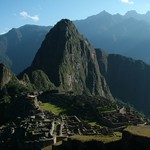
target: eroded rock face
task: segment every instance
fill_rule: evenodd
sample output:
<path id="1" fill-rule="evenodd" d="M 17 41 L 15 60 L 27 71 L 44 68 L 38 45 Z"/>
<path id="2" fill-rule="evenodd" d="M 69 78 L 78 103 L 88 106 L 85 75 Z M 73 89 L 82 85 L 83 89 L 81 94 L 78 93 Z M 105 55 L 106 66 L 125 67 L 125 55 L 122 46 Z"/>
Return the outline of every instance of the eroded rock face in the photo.
<path id="1" fill-rule="evenodd" d="M 1 89 L 11 80 L 12 74 L 10 73 L 9 69 L 6 68 L 6 66 L 4 66 L 1 62 L 0 67 L 0 89 Z"/>
<path id="2" fill-rule="evenodd" d="M 97 54 L 97 58 L 99 65 L 100 70 L 102 74 L 105 78 L 110 88 L 112 95 L 116 98 L 123 100 L 124 102 L 132 104 L 137 110 L 142 111 L 145 115 L 149 116 L 150 115 L 150 111 L 149 107 L 150 103 L 150 91 L 149 93 L 150 85 L 150 66 L 142 61 L 138 60 L 134 60 L 134 59 L 115 54 L 107 54 L 98 48 L 96 51 Z"/>
<path id="3" fill-rule="evenodd" d="M 76 94 L 81 94 L 86 93 L 96 95 L 100 95 L 108 98 L 112 98 L 111 94 L 104 78 L 100 73 L 97 62 L 95 50 L 86 39 L 84 39 L 82 35 L 80 35 L 73 23 L 67 19 L 63 19 L 54 26 L 47 35 L 36 55 L 29 69 L 31 73 L 34 70 L 42 70 L 49 78 L 52 83 L 57 87 L 62 90 L 67 91 L 72 91 Z"/>

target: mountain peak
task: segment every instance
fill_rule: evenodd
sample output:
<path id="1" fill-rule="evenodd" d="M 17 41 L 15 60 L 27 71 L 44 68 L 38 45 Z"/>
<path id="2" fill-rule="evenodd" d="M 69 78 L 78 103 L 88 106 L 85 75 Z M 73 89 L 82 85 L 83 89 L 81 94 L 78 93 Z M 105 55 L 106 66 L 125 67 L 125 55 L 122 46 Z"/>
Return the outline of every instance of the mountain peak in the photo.
<path id="1" fill-rule="evenodd" d="M 63 19 L 59 21 L 55 26 L 55 29 L 57 27 L 61 27 L 61 29 L 67 29 L 65 28 L 70 27 L 74 24 L 68 19 Z"/>
<path id="2" fill-rule="evenodd" d="M 62 19 L 50 30 L 37 53 L 29 69 L 29 74 L 32 74 L 33 71 L 40 70 L 45 73 L 51 82 L 59 89 L 63 91 L 72 91 L 76 94 L 85 94 L 100 95 L 104 97 L 112 97 L 106 83 L 105 79 L 101 76 L 96 57 L 95 50 L 85 38 L 79 33 L 74 24 L 70 20 L 66 19 Z"/>
<path id="3" fill-rule="evenodd" d="M 127 11 L 126 14 L 138 14 L 136 10 L 129 10 L 131 11 Z"/>
<path id="4" fill-rule="evenodd" d="M 150 11 L 148 11 L 147 10 L 146 15 L 150 15 Z"/>
<path id="5" fill-rule="evenodd" d="M 108 17 L 113 16 L 111 14 L 104 10 L 103 11 L 96 15 L 93 15 L 99 17 L 100 16 L 104 17 Z"/>
<path id="6" fill-rule="evenodd" d="M 75 26 L 72 21 L 71 21 L 68 19 L 63 19 L 59 21 L 54 27 L 51 32 L 52 34 L 52 31 L 56 33 L 56 32 L 62 35 L 64 34 L 64 35 L 68 36 L 72 34 L 73 33 L 78 33 L 78 32 Z"/>
<path id="7" fill-rule="evenodd" d="M 57 86 L 60 84 L 59 80 L 56 80 L 56 77 L 59 78 L 58 75 L 59 77 L 58 73 L 59 67 L 64 57 L 65 56 L 63 56 L 66 51 L 70 50 L 69 52 L 71 51 L 72 47 L 71 47 L 75 40 L 82 37 L 79 34 L 79 33 L 74 25 L 71 20 L 65 19 L 63 19 L 57 23 L 48 33 L 46 36 L 46 37 L 36 55 L 32 63 L 32 68 L 38 69 L 42 69 L 51 79 L 50 80 Z M 68 49 L 68 41 L 70 41 L 70 46 Z M 55 77 L 51 74 L 55 73 L 56 75 Z M 54 71 L 49 71 L 52 69 Z M 52 57 L 51 58 L 51 59 L 48 58 Z"/>
<path id="8" fill-rule="evenodd" d="M 127 17 L 137 17 L 135 16 L 140 15 L 135 11 L 137 10 L 132 10 L 128 11 L 125 15 Z"/>
<path id="9" fill-rule="evenodd" d="M 104 10 L 103 11 L 95 15 L 94 15 L 87 17 L 88 20 L 92 20 L 99 19 L 102 17 L 103 18 L 107 18 L 108 16 L 108 18 L 112 16 L 111 14 Z"/>
<path id="10" fill-rule="evenodd" d="M 71 21 L 68 19 L 62 19 L 58 22 L 57 23 L 56 25 L 62 25 L 60 26 L 64 25 L 68 26 L 73 24 L 72 21 Z"/>
<path id="11" fill-rule="evenodd" d="M 103 15 L 105 15 L 103 14 L 110 15 L 107 11 L 103 10 L 103 11 L 99 13 Z"/>

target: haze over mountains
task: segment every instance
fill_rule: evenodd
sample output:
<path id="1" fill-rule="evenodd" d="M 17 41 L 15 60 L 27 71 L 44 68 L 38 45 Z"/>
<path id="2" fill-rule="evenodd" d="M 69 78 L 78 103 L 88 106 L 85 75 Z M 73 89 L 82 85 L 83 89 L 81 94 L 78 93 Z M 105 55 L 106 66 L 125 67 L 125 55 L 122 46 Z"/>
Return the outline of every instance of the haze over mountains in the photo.
<path id="1" fill-rule="evenodd" d="M 101 48 L 110 53 L 115 53 L 120 54 L 142 60 L 149 64 L 150 64 L 150 50 L 149 52 L 150 44 L 149 40 L 150 38 L 150 13 L 148 12 L 145 14 L 139 14 L 135 11 L 129 11 L 123 16 L 119 14 L 112 15 L 104 11 L 98 14 L 88 17 L 87 19 L 75 21 L 74 22 L 80 33 L 84 35 L 90 42 L 95 48 Z M 30 65 L 32 61 L 46 34 L 51 27 L 38 26 L 30 25 L 26 25 L 19 28 L 10 30 L 9 32 L 3 35 L 0 35 L 0 60 L 11 67 L 12 70 L 17 74 Z"/>
<path id="2" fill-rule="evenodd" d="M 150 13 L 148 12 L 145 14 L 139 14 L 135 11 L 129 11 L 123 16 L 119 14 L 112 15 L 104 11 L 96 15 L 88 17 L 87 19 L 75 21 L 74 22 L 80 33 L 84 35 L 90 42 L 95 48 L 101 48 L 110 53 L 115 53 L 120 54 L 142 60 L 149 64 L 150 64 L 150 50 L 149 52 L 150 44 L 149 40 L 150 38 Z M 9 32 L 3 35 L 0 35 L 0 60 L 11 67 L 12 70 L 17 74 L 30 65 L 32 61 L 46 34 L 51 27 L 38 26 L 30 25 L 26 25 L 19 28 L 10 30 Z"/>
<path id="3" fill-rule="evenodd" d="M 36 54 L 34 59 L 30 67 L 25 70 L 22 74 L 22 77 L 24 73 L 28 74 L 30 81 L 34 81 L 33 72 L 37 72 L 42 71 L 49 79 L 59 90 L 64 91 L 71 91 L 76 94 L 85 94 L 100 95 L 104 97 L 112 97 L 106 83 L 105 79 L 102 77 L 98 68 L 98 63 L 96 57 L 95 49 L 91 46 L 89 42 L 82 37 L 72 22 L 66 19 L 64 19 L 57 23 L 50 31 L 46 36 L 41 46 Z"/>
<path id="4" fill-rule="evenodd" d="M 112 99 L 111 94 L 116 98 L 128 103 L 134 106 L 140 111 L 144 112 L 148 116 L 150 113 L 148 105 L 150 97 L 148 89 L 149 89 L 150 81 L 149 77 L 150 75 L 150 66 L 143 62 L 139 61 L 119 55 L 113 54 L 108 54 L 104 52 L 100 49 L 95 50 L 87 40 L 81 36 L 71 21 L 64 19 L 56 24 L 52 30 L 50 30 L 43 41 L 30 66 L 22 72 L 19 76 L 27 87 L 44 91 L 51 89 L 56 89 L 62 92 L 64 91 L 71 92 L 78 94 L 85 94 L 100 95 Z"/>
<path id="5" fill-rule="evenodd" d="M 132 17 L 138 20 L 143 20 L 147 22 L 150 22 L 150 11 L 146 11 L 148 12 L 145 14 L 140 14 L 135 11 L 136 10 L 130 10 L 132 11 L 128 11 L 125 15 L 126 18 L 131 18 Z"/>
<path id="6" fill-rule="evenodd" d="M 131 58 L 130 58 L 116 54 L 108 54 L 103 51 L 100 49 L 96 49 L 96 54 L 100 69 L 101 72 L 104 76 L 110 88 L 110 90 L 112 94 L 115 98 L 123 100 L 124 102 L 134 106 L 137 109 L 145 114 L 149 116 L 150 112 L 149 105 L 150 107 L 150 91 L 149 93 L 150 85 L 150 66 L 145 63 L 144 62 L 139 60 L 137 61 Z"/>
<path id="7" fill-rule="evenodd" d="M 43 27 L 30 25 L 26 25 L 17 29 L 12 29 L 6 34 L 0 36 L 0 146 L 2 150 L 19 149 L 25 150 L 42 149 L 40 150 L 49 149 L 107 149 L 111 150 L 122 149 L 150 149 L 149 141 L 150 137 L 149 133 L 150 129 L 150 119 L 146 117 L 150 115 L 150 91 L 150 66 L 141 60 L 138 60 L 118 54 L 109 54 L 102 50 L 106 47 L 107 51 L 115 53 L 131 54 L 129 49 L 125 50 L 132 47 L 136 53 L 133 53 L 135 58 L 142 52 L 140 48 L 146 42 L 145 47 L 148 54 L 149 42 L 148 44 L 149 34 L 149 28 L 150 24 L 146 19 L 149 13 L 142 16 L 133 11 L 128 12 L 125 16 L 118 15 L 111 15 L 104 11 L 99 14 L 83 20 L 73 22 L 67 19 L 62 19 L 53 27 Z M 75 135 L 79 140 L 83 138 L 87 142 L 72 142 L 69 138 Z M 133 128 L 123 129 L 132 125 L 139 127 Z M 145 127 L 141 134 L 139 131 Z M 94 137 L 100 137 L 96 141 Z M 91 45 L 92 39 L 94 47 Z M 13 73 L 14 71 L 18 76 Z"/>
<path id="8" fill-rule="evenodd" d="M 88 96 L 98 96 L 108 100 L 110 103 L 114 102 L 113 98 L 110 91 L 105 79 L 100 72 L 96 56 L 95 50 L 90 44 L 78 31 L 73 23 L 70 20 L 64 19 L 59 22 L 49 31 L 37 52 L 33 60 L 32 64 L 19 75 L 18 78 L 4 65 L 0 63 L 0 110 L 1 112 L 0 119 L 9 121 L 19 115 L 23 116 L 27 116 L 24 110 L 26 110 L 26 106 L 20 110 L 22 106 L 30 102 L 27 98 L 26 94 L 28 95 L 36 91 L 44 93 L 49 92 L 58 92 L 58 98 L 62 94 L 68 94 Z M 18 99 L 19 97 L 23 97 L 23 101 Z M 15 105 L 19 102 L 18 106 Z M 13 111 L 15 109 L 18 111 Z M 9 113 L 12 111 L 14 113 Z"/>
<path id="9" fill-rule="evenodd" d="M 149 12 L 145 14 L 141 15 L 137 13 L 134 11 L 130 11 L 128 12 L 123 16 L 119 14 L 112 15 L 108 13 L 105 10 L 97 15 L 86 18 L 88 19 L 76 21 L 75 23 L 77 27 L 82 34 L 89 39 L 89 41 L 93 44 L 95 48 L 101 48 L 110 53 L 114 53 L 121 54 L 127 56 L 132 57 L 136 59 L 140 59 L 148 63 L 150 63 L 150 50 L 149 52 L 150 44 L 149 40 L 150 38 L 150 14 Z"/>
<path id="10" fill-rule="evenodd" d="M 93 48 L 88 41 L 95 47 L 101 48 L 108 52 L 122 54 L 143 60 L 149 62 L 150 54 L 149 47 L 150 49 L 150 24 L 148 19 L 147 19 L 150 13 L 143 15 L 138 14 L 134 11 L 127 12 L 124 16 L 118 14 L 112 15 L 104 11 L 97 15 L 89 17 L 84 20 L 74 21 L 79 31 L 88 39 L 84 39 L 76 30 L 75 27 L 73 27 L 65 29 L 66 33 L 58 35 L 60 31 L 63 33 L 63 27 L 57 27 L 52 30 L 54 34 L 47 33 L 51 27 L 45 27 L 29 25 L 26 25 L 17 29 L 12 29 L 6 34 L 0 36 L 0 61 L 11 67 L 12 71 L 18 74 L 30 65 L 30 67 L 24 71 L 25 75 L 22 74 L 22 78 L 42 90 L 54 87 L 63 90 L 80 92 L 80 95 L 84 91 L 91 94 L 99 94 L 107 97 L 111 97 L 111 92 L 114 97 L 130 103 L 143 112 L 148 115 L 150 114 L 148 106 L 150 96 L 148 91 L 150 83 L 149 77 L 150 71 L 150 66 L 143 62 L 134 60 L 120 55 L 111 55 L 105 54 L 100 50 L 96 50 L 96 55 Z M 47 52 L 47 49 L 56 49 L 55 53 L 52 51 Z M 53 39 L 61 39 L 59 42 Z M 78 68 L 79 73 L 74 71 Z M 53 31 L 59 29 L 59 31 L 55 32 Z M 77 64 L 80 61 L 82 65 Z M 80 50 L 83 50 L 82 54 Z M 47 63 L 49 60 L 51 63 Z M 110 92 L 108 87 L 108 85 L 110 88 Z M 41 48 L 39 50 L 40 44 Z M 64 50 L 62 54 L 62 50 Z"/>
<path id="11" fill-rule="evenodd" d="M 32 25 L 26 25 L 21 27 L 16 29 L 16 28 L 11 29 L 9 32 L 3 35 L 0 35 L 0 62 L 2 62 L 11 68 L 13 72 L 17 73 L 17 74 L 30 65 L 38 48 L 39 48 L 45 36 L 51 27 L 50 26 L 48 27 Z"/>

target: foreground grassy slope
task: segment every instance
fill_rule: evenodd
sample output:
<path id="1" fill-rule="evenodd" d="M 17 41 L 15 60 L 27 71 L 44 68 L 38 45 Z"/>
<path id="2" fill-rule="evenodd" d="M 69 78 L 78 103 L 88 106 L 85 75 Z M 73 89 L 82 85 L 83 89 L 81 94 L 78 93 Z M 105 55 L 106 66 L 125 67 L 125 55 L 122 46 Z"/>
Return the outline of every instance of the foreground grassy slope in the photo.
<path id="1" fill-rule="evenodd" d="M 99 107 L 103 107 L 106 106 L 109 108 L 115 108 L 115 102 L 109 100 L 102 97 L 95 96 L 75 95 L 56 94 L 45 93 L 47 92 L 44 93 L 37 98 L 41 101 L 41 108 L 45 110 L 52 111 L 56 114 L 77 115 L 80 119 L 88 120 L 86 121 L 93 122 L 99 122 Z"/>
<path id="2" fill-rule="evenodd" d="M 40 108 L 46 111 L 48 111 L 52 112 L 56 115 L 60 115 L 58 114 L 62 113 L 66 111 L 60 107 L 59 107 L 56 105 L 49 103 L 40 103 Z"/>
<path id="3" fill-rule="evenodd" d="M 132 134 L 136 135 L 150 138 L 150 126 L 130 126 L 126 128 L 125 131 L 130 132 Z"/>
<path id="4" fill-rule="evenodd" d="M 104 142 L 102 143 L 107 143 L 117 141 L 121 139 L 122 138 L 121 135 L 107 136 L 87 136 L 75 135 L 69 138 L 72 140 L 78 140 L 82 142 L 97 141 Z"/>

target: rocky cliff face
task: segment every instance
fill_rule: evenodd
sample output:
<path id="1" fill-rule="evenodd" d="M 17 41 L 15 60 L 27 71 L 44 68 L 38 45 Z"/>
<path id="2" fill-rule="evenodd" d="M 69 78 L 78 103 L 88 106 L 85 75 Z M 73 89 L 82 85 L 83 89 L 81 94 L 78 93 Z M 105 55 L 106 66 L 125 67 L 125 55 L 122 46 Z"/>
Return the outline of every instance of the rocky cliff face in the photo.
<path id="1" fill-rule="evenodd" d="M 94 49 L 87 40 L 82 37 L 79 33 L 72 22 L 66 19 L 63 19 L 54 26 L 47 35 L 36 55 L 31 66 L 24 72 L 28 72 L 28 74 L 35 70 L 41 70 L 47 75 L 50 80 L 55 86 L 63 91 L 72 91 L 77 94 L 83 94 L 83 93 L 96 95 L 100 95 L 106 97 L 112 97 L 106 83 L 104 77 L 100 73 L 97 62 L 95 50 Z"/>
<path id="2" fill-rule="evenodd" d="M 150 91 L 149 93 L 150 85 L 150 66 L 141 61 L 137 60 L 137 61 L 133 59 L 129 58 L 119 55 L 112 54 L 108 55 L 102 51 L 98 49 L 97 51 L 96 49 L 97 57 L 98 61 L 101 72 L 105 77 L 112 93 L 114 97 L 115 97 L 131 104 L 135 106 L 138 110 L 143 112 L 147 115 L 150 115 L 149 104 L 150 106 L 150 100 L 149 102 L 150 96 Z"/>
<path id="3" fill-rule="evenodd" d="M 0 89 L 2 89 L 11 79 L 12 75 L 9 70 L 10 69 L 8 69 L 2 64 L 0 64 Z"/>

